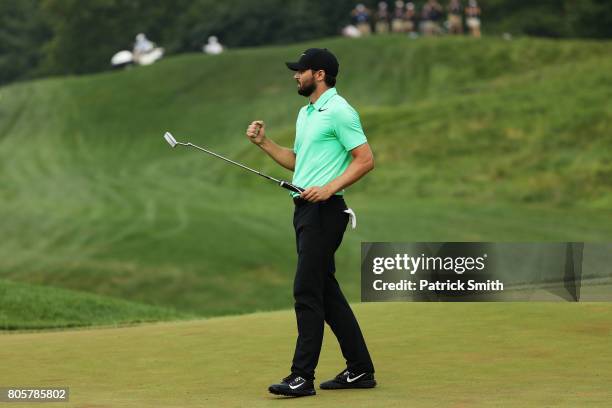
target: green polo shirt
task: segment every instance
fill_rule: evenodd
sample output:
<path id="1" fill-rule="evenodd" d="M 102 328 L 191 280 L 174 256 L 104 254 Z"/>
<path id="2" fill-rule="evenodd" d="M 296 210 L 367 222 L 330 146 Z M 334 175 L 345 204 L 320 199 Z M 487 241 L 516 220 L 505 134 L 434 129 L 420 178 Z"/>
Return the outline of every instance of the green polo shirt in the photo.
<path id="1" fill-rule="evenodd" d="M 351 150 L 367 141 L 361 125 L 358 113 L 342 96 L 338 95 L 336 88 L 330 88 L 321 95 L 314 104 L 310 103 L 300 109 L 296 123 L 296 133 L 294 147 L 296 162 L 292 183 L 297 186 L 304 188 L 315 186 L 323 186 L 342 174 L 349 165 L 352 159 Z M 345 190 L 341 190 L 335 194 L 342 195 Z M 291 192 L 292 197 L 300 194 Z"/>

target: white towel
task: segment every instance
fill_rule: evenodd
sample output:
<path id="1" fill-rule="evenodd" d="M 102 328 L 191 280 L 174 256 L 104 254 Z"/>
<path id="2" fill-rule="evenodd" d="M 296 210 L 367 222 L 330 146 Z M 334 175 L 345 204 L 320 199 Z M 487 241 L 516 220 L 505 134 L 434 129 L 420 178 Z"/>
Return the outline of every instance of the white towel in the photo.
<path id="1" fill-rule="evenodd" d="M 347 208 L 349 209 L 342 211 L 349 214 L 349 220 L 353 229 L 355 229 L 357 225 L 357 220 L 355 212 L 350 208 Z"/>

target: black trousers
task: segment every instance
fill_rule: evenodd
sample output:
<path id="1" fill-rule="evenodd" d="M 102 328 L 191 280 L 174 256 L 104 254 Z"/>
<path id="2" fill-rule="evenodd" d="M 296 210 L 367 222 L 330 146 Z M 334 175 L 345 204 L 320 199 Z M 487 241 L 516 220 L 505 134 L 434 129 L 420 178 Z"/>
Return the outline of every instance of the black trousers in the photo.
<path id="1" fill-rule="evenodd" d="M 298 198 L 294 199 L 295 207 L 293 222 L 295 228 L 298 259 L 293 291 L 295 302 L 298 334 L 291 372 L 313 380 L 321 349 L 324 330 L 324 322 L 328 323 L 337 338 L 348 369 L 352 372 L 374 372 L 374 368 L 364 339 L 357 321 L 335 277 L 334 254 L 341 242 L 350 216 L 342 211 L 348 209 L 342 196 L 335 195 L 326 201 L 313 203 Z"/>

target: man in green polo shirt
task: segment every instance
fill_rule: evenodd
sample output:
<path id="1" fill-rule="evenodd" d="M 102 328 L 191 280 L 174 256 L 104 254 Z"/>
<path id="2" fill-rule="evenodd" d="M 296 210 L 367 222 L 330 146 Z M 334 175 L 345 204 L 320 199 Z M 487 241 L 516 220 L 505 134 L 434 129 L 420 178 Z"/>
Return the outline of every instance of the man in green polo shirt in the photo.
<path id="1" fill-rule="evenodd" d="M 335 278 L 334 254 L 341 242 L 351 213 L 354 222 L 354 213 L 348 209 L 343 198 L 344 188 L 356 182 L 374 167 L 373 156 L 360 122 L 359 115 L 335 89 L 339 65 L 335 56 L 326 49 L 311 48 L 305 51 L 297 62 L 286 64 L 294 72 L 298 93 L 309 98 L 309 104 L 300 109 L 296 124 L 296 134 L 293 149 L 279 146 L 266 136 L 264 121 L 253 121 L 245 132 L 248 138 L 282 166 L 294 172 L 292 183 L 306 190 L 300 194 L 292 192 L 295 208 L 293 220 L 298 258 L 293 290 L 298 330 L 298 336 L 290 374 L 279 383 L 269 386 L 269 392 L 280 395 L 299 396 L 314 395 L 314 374 L 321 348 L 325 322 L 327 322 L 338 339 L 347 367 L 332 379 L 320 384 L 320 389 L 371 388 L 375 386 L 374 367 L 358 323 Z"/>

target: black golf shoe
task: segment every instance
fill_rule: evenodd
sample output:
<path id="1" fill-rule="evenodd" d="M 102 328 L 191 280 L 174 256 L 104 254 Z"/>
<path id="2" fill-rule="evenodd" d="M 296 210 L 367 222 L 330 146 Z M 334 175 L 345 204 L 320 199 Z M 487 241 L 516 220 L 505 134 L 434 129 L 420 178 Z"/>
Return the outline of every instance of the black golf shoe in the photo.
<path id="1" fill-rule="evenodd" d="M 342 389 L 369 388 L 375 387 L 377 383 L 374 377 L 373 373 L 364 372 L 360 373 L 355 373 L 345 370 L 332 379 L 324 382 L 320 384 L 320 388 L 325 390 Z"/>
<path id="2" fill-rule="evenodd" d="M 292 374 L 282 379 L 281 383 L 269 385 L 269 392 L 277 395 L 292 396 L 297 397 L 315 395 L 316 393 L 313 382 L 295 374 Z"/>

